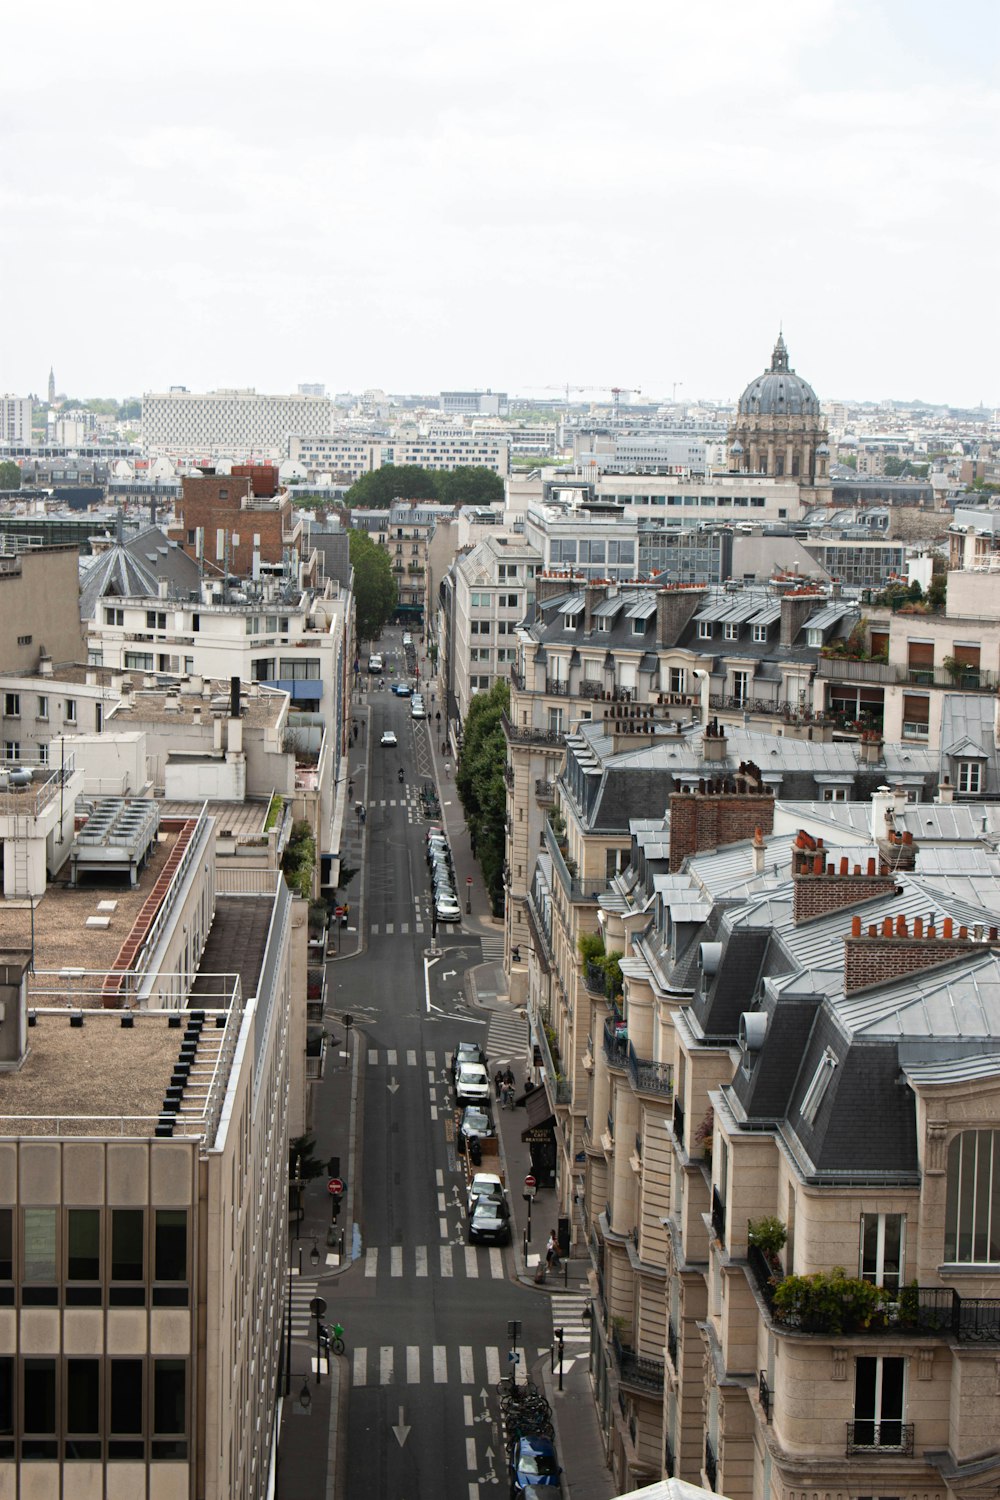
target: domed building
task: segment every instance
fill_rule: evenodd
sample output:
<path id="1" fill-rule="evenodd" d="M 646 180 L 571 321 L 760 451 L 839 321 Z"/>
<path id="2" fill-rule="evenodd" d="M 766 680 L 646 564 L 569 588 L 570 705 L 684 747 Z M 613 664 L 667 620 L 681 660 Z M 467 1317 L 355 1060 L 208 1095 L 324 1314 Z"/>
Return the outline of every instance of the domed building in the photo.
<path id="1" fill-rule="evenodd" d="M 729 471 L 796 480 L 800 486 L 828 486 L 829 447 L 827 430 L 814 389 L 791 368 L 783 335 L 779 332 L 769 369 L 749 383 L 739 399 L 736 420 L 729 433 Z"/>

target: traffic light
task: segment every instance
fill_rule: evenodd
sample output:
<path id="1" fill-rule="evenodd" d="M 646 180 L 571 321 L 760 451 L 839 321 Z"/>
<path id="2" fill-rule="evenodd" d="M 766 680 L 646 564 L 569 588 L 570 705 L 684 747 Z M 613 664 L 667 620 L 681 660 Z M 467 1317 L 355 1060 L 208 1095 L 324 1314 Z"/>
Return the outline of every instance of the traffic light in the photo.
<path id="1" fill-rule="evenodd" d="M 554 1329 L 554 1335 L 556 1340 L 561 1343 L 564 1341 L 564 1330 L 561 1326 Z"/>

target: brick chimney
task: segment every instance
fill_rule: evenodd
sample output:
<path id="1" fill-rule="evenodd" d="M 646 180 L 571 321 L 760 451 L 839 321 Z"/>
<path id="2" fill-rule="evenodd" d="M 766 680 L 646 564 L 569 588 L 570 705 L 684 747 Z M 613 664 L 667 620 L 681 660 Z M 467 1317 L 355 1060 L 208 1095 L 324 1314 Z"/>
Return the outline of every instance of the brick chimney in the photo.
<path id="1" fill-rule="evenodd" d="M 670 869 L 677 871 L 688 855 L 753 838 L 759 829 L 762 837 L 773 830 L 774 794 L 762 785 L 759 771 L 750 763 L 744 763 L 735 775 L 700 781 L 696 792 L 673 791 L 669 798 L 670 822 Z"/>
<path id="2" fill-rule="evenodd" d="M 719 725 L 717 718 L 714 718 L 706 724 L 703 733 L 702 748 L 703 760 L 711 762 L 723 762 L 727 756 L 728 745 L 724 727 Z"/>
<path id="3" fill-rule="evenodd" d="M 912 871 L 916 865 L 916 856 L 920 849 L 909 830 L 899 833 L 888 827 L 884 837 L 877 838 L 877 846 L 881 857 L 886 866 L 895 871 L 903 870 Z"/>
<path id="4" fill-rule="evenodd" d="M 569 572 L 556 573 L 549 572 L 536 575 L 535 586 L 536 608 L 540 606 L 550 599 L 572 592 L 575 586 L 583 580 Z"/>
<path id="5" fill-rule="evenodd" d="M 796 590 L 783 595 L 780 602 L 780 646 L 791 647 L 804 623 L 822 601 L 824 595 L 814 592 L 803 592 Z"/>
<path id="6" fill-rule="evenodd" d="M 869 987 L 880 985 L 965 957 L 977 956 L 1000 945 L 1000 929 L 993 925 L 985 935 L 980 928 L 971 936 L 966 926 L 960 926 L 956 934 L 952 918 L 944 918 L 940 929 L 917 916 L 910 929 L 905 916 L 886 917 L 880 926 L 871 923 L 863 932 L 861 916 L 854 915 L 850 935 L 845 937 L 845 994 L 852 994 Z"/>
<path id="7" fill-rule="evenodd" d="M 587 582 L 584 592 L 584 618 L 583 627 L 584 633 L 590 633 L 593 628 L 593 609 L 607 597 L 607 587 L 603 584 Z"/>
<path id="8" fill-rule="evenodd" d="M 675 646 L 680 635 L 706 598 L 707 590 L 682 588 L 678 589 L 662 589 L 656 593 L 656 642 L 659 647 Z"/>
<path id="9" fill-rule="evenodd" d="M 847 857 L 841 857 L 838 867 L 826 859 L 821 840 L 815 840 L 801 829 L 793 851 L 793 920 L 797 924 L 882 896 L 894 894 L 897 889 L 896 881 L 886 866 L 869 857 L 864 868 L 858 863 L 851 865 Z"/>

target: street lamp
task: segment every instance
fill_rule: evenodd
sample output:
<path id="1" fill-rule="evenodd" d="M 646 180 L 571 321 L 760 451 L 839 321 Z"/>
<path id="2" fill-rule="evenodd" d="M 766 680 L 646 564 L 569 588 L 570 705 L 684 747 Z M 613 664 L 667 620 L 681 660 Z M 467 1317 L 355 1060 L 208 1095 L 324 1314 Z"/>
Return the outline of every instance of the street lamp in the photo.
<path id="1" fill-rule="evenodd" d="M 311 1393 L 309 1388 L 308 1377 L 305 1377 L 303 1383 L 299 1396 L 299 1404 L 304 1410 L 308 1410 L 311 1404 Z"/>

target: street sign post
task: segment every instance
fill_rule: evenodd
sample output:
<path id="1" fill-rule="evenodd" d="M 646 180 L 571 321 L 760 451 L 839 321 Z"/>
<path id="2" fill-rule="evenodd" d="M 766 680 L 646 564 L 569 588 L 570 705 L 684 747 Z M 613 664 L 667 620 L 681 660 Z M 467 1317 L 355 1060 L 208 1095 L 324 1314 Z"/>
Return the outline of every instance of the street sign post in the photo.
<path id="1" fill-rule="evenodd" d="M 524 1180 L 524 1188 L 523 1197 L 527 1204 L 527 1219 L 525 1243 L 530 1245 L 531 1239 L 531 1218 L 532 1204 L 537 1188 L 537 1180 L 533 1174 L 527 1174 Z"/>
<path id="2" fill-rule="evenodd" d="M 473 878 L 470 876 L 466 878 L 467 891 L 466 908 L 466 913 L 471 913 L 471 891 L 473 883 Z"/>
<path id="3" fill-rule="evenodd" d="M 344 1183 L 342 1179 L 338 1177 L 331 1177 L 328 1182 L 328 1191 L 331 1195 L 339 1197 L 343 1194 L 344 1188 Z"/>

